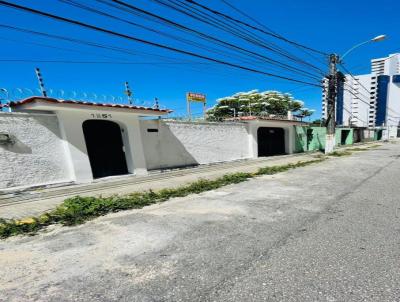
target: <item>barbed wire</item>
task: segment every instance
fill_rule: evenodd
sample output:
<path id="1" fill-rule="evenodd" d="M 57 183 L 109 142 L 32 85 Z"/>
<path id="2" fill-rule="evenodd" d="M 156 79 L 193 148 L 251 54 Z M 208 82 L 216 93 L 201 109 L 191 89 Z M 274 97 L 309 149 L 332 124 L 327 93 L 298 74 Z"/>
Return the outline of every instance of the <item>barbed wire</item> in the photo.
<path id="1" fill-rule="evenodd" d="M 46 89 L 47 96 L 51 98 L 80 101 L 99 103 L 108 103 L 129 104 L 128 98 L 125 96 L 117 96 L 113 95 L 90 92 L 74 90 L 69 91 L 62 89 Z M 9 102 L 16 102 L 30 97 L 37 96 L 41 96 L 42 94 L 41 90 L 37 88 L 22 88 L 18 87 L 16 88 L 0 88 L 0 101 L 3 105 Z M 151 101 L 145 101 L 138 99 L 133 99 L 133 105 L 141 106 L 146 107 L 152 107 L 156 104 Z M 160 105 L 160 109 L 166 109 L 166 106 Z"/>
<path id="2" fill-rule="evenodd" d="M 202 122 L 226 122 L 230 123 L 248 119 L 255 118 L 274 120 L 282 120 L 301 121 L 305 121 L 307 117 L 292 115 L 290 118 L 286 115 L 271 114 L 267 112 L 259 112 L 251 114 L 247 112 L 241 112 L 235 116 L 224 116 L 220 117 L 204 116 L 202 111 L 197 113 L 192 113 L 190 119 L 187 113 L 175 113 L 172 115 L 161 118 L 167 120 L 179 121 Z"/>

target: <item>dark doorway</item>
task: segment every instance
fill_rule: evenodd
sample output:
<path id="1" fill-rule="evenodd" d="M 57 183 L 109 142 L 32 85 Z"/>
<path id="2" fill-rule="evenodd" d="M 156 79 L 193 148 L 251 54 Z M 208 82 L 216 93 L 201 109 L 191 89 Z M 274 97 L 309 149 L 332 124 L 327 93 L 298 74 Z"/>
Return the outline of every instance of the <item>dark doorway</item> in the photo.
<path id="1" fill-rule="evenodd" d="M 346 145 L 346 142 L 350 133 L 350 130 L 342 130 L 341 133 L 341 145 Z"/>
<path id="2" fill-rule="evenodd" d="M 123 147 L 123 142 L 121 133 L 121 129 L 117 123 L 105 120 L 87 120 L 82 125 L 88 154 L 92 171 L 93 177 L 97 178 L 115 175 L 127 174 L 128 172 L 125 154 Z"/>
<path id="3" fill-rule="evenodd" d="M 313 129 L 309 128 L 308 128 L 306 132 L 307 142 L 307 150 L 304 151 L 309 151 L 311 142 L 312 142 L 314 136 L 313 133 Z"/>
<path id="4" fill-rule="evenodd" d="M 284 128 L 263 127 L 259 127 L 257 132 L 258 148 L 258 157 L 277 155 L 281 154 L 285 154 L 285 141 Z"/>
<path id="5" fill-rule="evenodd" d="M 362 141 L 363 139 L 363 129 L 353 129 L 353 143 L 357 143 Z"/>
<path id="6" fill-rule="evenodd" d="M 382 140 L 383 132 L 383 130 L 378 130 L 377 133 L 377 140 Z"/>

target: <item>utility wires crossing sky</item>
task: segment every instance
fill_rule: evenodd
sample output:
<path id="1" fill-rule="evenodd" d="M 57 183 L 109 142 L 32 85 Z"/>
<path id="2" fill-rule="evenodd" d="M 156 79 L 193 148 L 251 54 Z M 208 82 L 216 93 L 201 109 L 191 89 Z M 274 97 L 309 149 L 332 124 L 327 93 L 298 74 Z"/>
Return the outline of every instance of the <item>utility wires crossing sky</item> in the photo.
<path id="1" fill-rule="evenodd" d="M 153 48 L 166 50 L 186 58 L 190 57 L 201 60 L 193 63 L 193 65 L 205 62 L 233 68 L 248 72 L 314 87 L 322 87 L 321 80 L 324 73 L 323 67 L 317 66 L 315 62 L 311 62 L 260 36 L 264 35 L 318 56 L 320 60 L 325 60 L 326 53 L 291 40 L 269 30 L 265 27 L 255 26 L 192 0 L 152 0 L 160 5 L 168 8 L 175 13 L 180 13 L 229 34 L 236 39 L 229 41 L 226 35 L 222 38 L 206 33 L 201 30 L 190 27 L 127 2 L 118 0 L 96 0 L 99 6 L 87 5 L 77 0 L 59 0 L 61 2 L 92 13 L 148 31 L 161 36 L 175 40 L 195 48 L 196 50 L 170 45 L 164 42 L 143 38 L 106 27 L 85 22 L 75 19 L 7 1 L 0 0 L 0 5 L 50 19 L 69 24 L 115 37 L 149 46 Z M 45 35 L 49 37 L 68 40 L 75 43 L 83 43 L 94 47 L 129 53 L 129 49 L 121 48 L 83 40 L 72 37 L 62 37 L 52 34 L 19 28 L 15 28 L 30 34 Z M 133 17 L 138 18 L 143 18 L 148 22 L 154 22 L 173 29 L 177 32 L 182 32 L 181 35 L 157 29 L 152 26 L 148 26 L 139 21 L 134 21 Z M 128 14 L 132 14 L 131 18 L 113 14 L 110 9 L 105 9 L 104 5 Z M 95 60 L 81 60 L 82 64 L 101 63 Z M 125 63 L 117 59 L 109 62 L 119 64 Z M 63 60 L 73 62 L 78 64 L 80 60 Z M 58 60 L 47 60 L 61 63 L 62 58 Z M 136 64 L 136 62 L 127 62 L 124 64 Z M 237 39 L 241 39 L 244 43 L 238 43 Z M 275 56 L 266 55 L 267 51 Z M 174 56 L 175 61 L 180 57 Z M 25 61 L 33 61 L 31 58 Z M 190 61 L 184 64 L 190 65 Z M 249 47 L 244 46 L 245 42 Z"/>

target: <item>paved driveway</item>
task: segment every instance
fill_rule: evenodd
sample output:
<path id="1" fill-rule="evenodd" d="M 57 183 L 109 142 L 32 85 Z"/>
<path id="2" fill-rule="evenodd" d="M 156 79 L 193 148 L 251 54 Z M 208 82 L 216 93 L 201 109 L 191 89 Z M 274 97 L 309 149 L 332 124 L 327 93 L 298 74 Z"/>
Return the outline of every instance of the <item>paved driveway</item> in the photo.
<path id="1" fill-rule="evenodd" d="M 264 176 L 250 181 L 197 195 L 177 199 L 142 209 L 105 216 L 78 227 L 65 228 L 55 227 L 51 231 L 32 237 L 15 238 L 0 242 L 0 301 L 8 301 L 263 301 L 400 301 L 400 144 L 386 144 L 379 148 L 272 176 Z"/>

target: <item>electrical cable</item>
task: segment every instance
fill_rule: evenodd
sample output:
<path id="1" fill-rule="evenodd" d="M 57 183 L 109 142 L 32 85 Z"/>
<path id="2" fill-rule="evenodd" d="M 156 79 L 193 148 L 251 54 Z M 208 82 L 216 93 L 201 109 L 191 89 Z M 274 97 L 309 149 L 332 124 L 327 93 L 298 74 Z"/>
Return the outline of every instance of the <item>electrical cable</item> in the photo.
<path id="1" fill-rule="evenodd" d="M 264 48 L 299 64 L 302 64 L 315 69 L 323 75 L 325 73 L 320 68 L 312 64 L 294 56 L 276 45 L 261 38 L 255 34 L 235 23 L 227 23 L 226 21 L 217 19 L 208 13 L 200 10 L 199 8 L 189 6 L 188 3 L 183 0 L 169 0 L 168 2 L 164 0 L 151 0 L 154 2 L 179 12 L 196 20 L 220 29 L 257 46 Z"/>
<path id="2" fill-rule="evenodd" d="M 268 63 L 274 65 L 280 65 L 280 67 L 303 73 L 309 75 L 307 77 L 319 80 L 315 75 L 301 69 L 286 64 L 274 59 L 250 50 L 244 48 L 231 43 L 209 35 L 188 27 L 166 18 L 159 16 L 155 14 L 123 1 L 117 0 L 109 0 L 119 5 L 113 5 L 109 2 L 104 0 L 96 0 L 96 1 L 110 6 L 121 10 L 127 12 L 134 12 L 145 15 L 165 23 L 172 27 L 177 28 L 184 31 L 189 32 L 205 39 L 212 42 L 248 55 L 254 58 L 263 59 Z M 122 9 L 126 8 L 127 10 Z"/>
<path id="3" fill-rule="evenodd" d="M 52 14 L 31 8 L 12 3 L 6 1 L 0 0 L 0 5 L 6 6 L 11 8 L 20 10 L 48 18 L 82 27 L 114 36 L 152 46 L 159 48 L 168 50 L 179 53 L 198 58 L 228 66 L 273 77 L 289 81 L 301 83 L 306 84 L 313 86 L 320 87 L 320 85 L 291 78 L 274 74 L 267 72 L 247 67 L 217 59 L 208 57 L 207 56 L 184 50 L 179 49 L 171 46 L 165 45 L 147 40 L 142 39 L 126 34 L 121 33 L 108 29 L 100 27 L 86 23 L 76 20 Z"/>
<path id="4" fill-rule="evenodd" d="M 288 39 L 280 35 L 261 29 L 243 21 L 234 18 L 218 11 L 212 9 L 193 0 L 186 0 L 184 1 L 192 3 L 198 6 L 215 14 L 219 15 L 223 17 L 239 23 L 255 30 L 276 38 L 286 42 L 308 50 L 322 55 L 327 56 L 328 54 L 319 50 L 309 47 L 294 41 Z M 120 1 L 118 0 L 111 0 L 115 2 Z"/>

